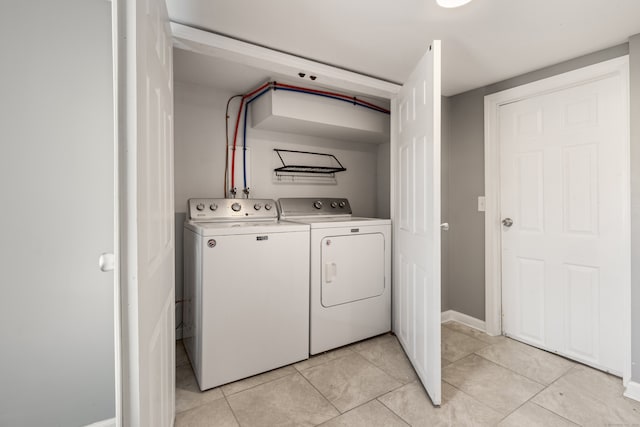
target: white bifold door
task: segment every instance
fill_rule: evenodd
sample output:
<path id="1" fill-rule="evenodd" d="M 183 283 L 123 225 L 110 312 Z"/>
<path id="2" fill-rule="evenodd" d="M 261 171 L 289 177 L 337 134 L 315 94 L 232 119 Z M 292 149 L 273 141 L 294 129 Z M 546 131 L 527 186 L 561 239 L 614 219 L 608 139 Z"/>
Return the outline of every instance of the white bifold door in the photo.
<path id="1" fill-rule="evenodd" d="M 625 291 L 629 281 L 628 216 L 628 164 L 626 87 L 625 74 L 614 73 L 599 79 L 501 106 L 499 110 L 499 130 L 501 165 L 502 255 L 503 329 L 507 335 L 533 345 L 556 352 L 587 364 L 618 374 L 622 374 L 625 351 L 624 339 Z"/>
<path id="2" fill-rule="evenodd" d="M 441 405 L 441 345 L 440 325 L 441 321 L 440 226 L 440 41 L 434 41 L 392 103 L 392 141 L 391 145 L 392 167 L 393 271 L 393 329 L 424 386 L 434 405 Z"/>
<path id="3" fill-rule="evenodd" d="M 173 104 L 172 43 L 166 6 L 163 0 L 120 1 L 118 37 L 120 130 L 121 146 L 121 187 L 125 196 L 121 198 L 122 258 L 122 420 L 124 426 L 172 426 L 174 417 L 175 371 L 174 223 L 173 174 Z"/>

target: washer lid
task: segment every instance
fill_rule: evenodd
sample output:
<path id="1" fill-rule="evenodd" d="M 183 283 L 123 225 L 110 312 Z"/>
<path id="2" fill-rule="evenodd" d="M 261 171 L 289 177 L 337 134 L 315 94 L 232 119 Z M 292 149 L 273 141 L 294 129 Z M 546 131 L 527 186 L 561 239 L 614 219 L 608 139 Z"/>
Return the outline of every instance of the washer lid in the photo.
<path id="1" fill-rule="evenodd" d="M 196 222 L 186 221 L 185 228 L 193 231 L 202 236 L 238 235 L 247 234 L 266 234 L 277 233 L 300 232 L 309 232 L 309 226 L 305 224 L 282 221 L 275 222 L 265 221 L 222 222 Z"/>

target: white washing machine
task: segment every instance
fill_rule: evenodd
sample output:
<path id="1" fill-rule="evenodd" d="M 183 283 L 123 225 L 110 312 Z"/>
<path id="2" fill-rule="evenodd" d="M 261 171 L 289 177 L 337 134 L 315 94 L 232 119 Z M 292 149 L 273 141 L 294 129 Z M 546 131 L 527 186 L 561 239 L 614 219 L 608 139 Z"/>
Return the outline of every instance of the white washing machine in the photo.
<path id="1" fill-rule="evenodd" d="M 387 219 L 353 217 L 348 199 L 284 198 L 278 201 L 281 218 L 310 225 L 310 254 L 311 258 L 310 281 L 310 353 L 315 354 L 390 331 L 391 323 L 391 221 Z"/>
<path id="2" fill-rule="evenodd" d="M 204 390 L 306 359 L 309 355 L 309 319 L 308 315 L 309 293 L 309 225 L 278 221 L 277 205 L 274 200 L 240 199 L 190 199 L 188 203 L 188 217 L 184 227 L 184 343 L 200 388 Z"/>

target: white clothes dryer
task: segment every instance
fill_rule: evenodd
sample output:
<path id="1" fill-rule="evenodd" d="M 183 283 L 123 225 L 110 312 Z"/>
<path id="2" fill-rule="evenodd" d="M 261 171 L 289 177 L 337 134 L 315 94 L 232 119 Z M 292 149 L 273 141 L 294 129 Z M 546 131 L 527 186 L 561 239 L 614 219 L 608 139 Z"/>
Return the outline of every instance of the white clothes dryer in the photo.
<path id="1" fill-rule="evenodd" d="M 278 201 L 281 219 L 310 225 L 310 255 L 311 259 L 310 278 L 310 353 L 315 354 L 391 331 L 391 221 L 387 219 L 353 217 L 348 199 L 284 198 Z"/>
<path id="2" fill-rule="evenodd" d="M 309 297 L 309 225 L 278 221 L 277 205 L 274 200 L 240 199 L 190 199 L 188 203 L 188 218 L 184 227 L 184 344 L 200 388 L 204 390 L 309 358 L 309 331 L 308 305 Z"/>

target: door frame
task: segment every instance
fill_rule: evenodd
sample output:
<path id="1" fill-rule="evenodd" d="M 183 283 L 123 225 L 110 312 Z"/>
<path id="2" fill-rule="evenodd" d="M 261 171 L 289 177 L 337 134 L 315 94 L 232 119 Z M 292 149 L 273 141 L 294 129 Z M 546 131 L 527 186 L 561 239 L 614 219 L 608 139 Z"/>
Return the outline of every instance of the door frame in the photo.
<path id="1" fill-rule="evenodd" d="M 625 200 L 624 217 L 625 238 L 623 242 L 628 269 L 625 273 L 624 296 L 626 303 L 623 308 L 624 348 L 623 382 L 626 386 L 631 377 L 631 318 L 630 293 L 631 289 L 630 270 L 630 129 L 629 103 L 629 55 L 623 56 L 516 87 L 485 96 L 484 103 L 485 144 L 484 149 L 485 187 L 486 208 L 485 213 L 485 322 L 486 332 L 490 335 L 502 335 L 502 277 L 501 219 L 500 152 L 499 129 L 499 108 L 504 105 L 569 88 L 616 75 L 621 76 L 621 88 L 626 111 L 625 118 L 625 151 L 627 155 L 624 171 L 626 187 L 624 191 L 627 196 Z"/>

